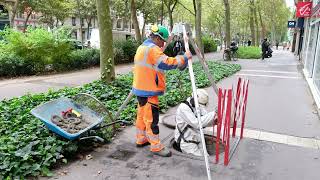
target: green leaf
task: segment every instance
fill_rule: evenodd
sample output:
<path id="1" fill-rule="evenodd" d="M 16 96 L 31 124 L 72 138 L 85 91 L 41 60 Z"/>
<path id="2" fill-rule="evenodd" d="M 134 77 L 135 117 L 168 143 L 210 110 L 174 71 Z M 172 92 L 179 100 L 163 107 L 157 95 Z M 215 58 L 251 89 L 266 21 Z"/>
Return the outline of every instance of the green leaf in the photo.
<path id="1" fill-rule="evenodd" d="M 47 167 L 42 167 L 41 172 L 41 173 L 43 176 L 47 176 L 50 177 L 54 175 Z"/>
<path id="2" fill-rule="evenodd" d="M 63 158 L 65 159 L 62 159 L 62 162 L 66 164 L 67 164 L 67 159 Z"/>

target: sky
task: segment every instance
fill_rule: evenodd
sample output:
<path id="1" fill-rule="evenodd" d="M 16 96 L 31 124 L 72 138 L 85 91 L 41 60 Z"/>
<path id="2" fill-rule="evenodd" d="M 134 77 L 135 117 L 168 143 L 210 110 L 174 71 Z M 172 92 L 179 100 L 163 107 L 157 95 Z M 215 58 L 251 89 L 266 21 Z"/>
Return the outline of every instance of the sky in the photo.
<path id="1" fill-rule="evenodd" d="M 286 0 L 286 2 L 287 6 L 292 8 L 295 7 L 294 2 L 294 0 Z"/>

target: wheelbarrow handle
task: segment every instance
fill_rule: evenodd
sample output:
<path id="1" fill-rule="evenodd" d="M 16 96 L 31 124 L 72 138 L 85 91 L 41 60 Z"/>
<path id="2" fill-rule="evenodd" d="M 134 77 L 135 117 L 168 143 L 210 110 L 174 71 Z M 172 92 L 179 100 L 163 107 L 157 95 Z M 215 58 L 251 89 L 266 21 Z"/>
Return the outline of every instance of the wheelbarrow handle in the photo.
<path id="1" fill-rule="evenodd" d="M 122 120 L 118 120 L 113 122 L 105 124 L 104 124 L 100 126 L 98 126 L 95 128 L 93 129 L 98 129 L 107 127 L 118 123 L 123 123 L 129 125 L 133 123 L 126 121 Z"/>
<path id="2" fill-rule="evenodd" d="M 134 95 L 132 90 L 131 90 L 127 97 L 120 107 L 119 108 L 115 115 L 114 114 L 114 118 L 112 119 L 116 120 L 120 115 L 120 114 L 127 105 Z"/>
<path id="3" fill-rule="evenodd" d="M 104 142 L 104 139 L 98 136 L 86 136 L 88 137 L 83 137 L 78 140 L 82 141 L 80 140 L 94 139 L 102 143 Z"/>

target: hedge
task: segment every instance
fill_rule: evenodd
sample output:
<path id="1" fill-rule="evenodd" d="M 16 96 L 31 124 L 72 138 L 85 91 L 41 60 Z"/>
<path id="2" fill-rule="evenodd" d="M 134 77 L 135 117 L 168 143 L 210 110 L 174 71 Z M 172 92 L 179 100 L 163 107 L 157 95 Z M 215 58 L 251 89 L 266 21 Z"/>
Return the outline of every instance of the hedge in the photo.
<path id="1" fill-rule="evenodd" d="M 24 33 L 11 29 L 7 29 L 1 32 L 0 33 L 4 40 L 0 41 L 0 77 L 7 77 L 48 73 L 48 71 L 57 72 L 86 68 L 99 65 L 100 59 L 100 51 L 96 49 L 91 49 L 77 50 L 73 49 L 73 44 L 66 34 L 68 32 L 64 29 L 59 29 L 51 33 L 44 29 L 39 28 L 37 29 L 28 29 L 26 33 Z M 113 46 L 114 58 L 115 64 L 121 64 L 131 62 L 133 62 L 136 50 L 140 44 L 136 41 L 132 39 L 122 41 L 114 41 Z M 214 40 L 208 36 L 203 36 L 202 40 L 204 45 L 204 52 L 212 52 L 217 50 L 217 46 Z M 164 52 L 169 56 L 173 56 L 173 43 L 172 41 Z M 195 54 L 195 50 L 190 46 L 191 53 Z"/>
<path id="2" fill-rule="evenodd" d="M 261 49 L 258 47 L 251 46 L 247 47 L 240 46 L 238 50 L 238 58 L 241 59 L 260 59 L 261 57 Z"/>
<path id="3" fill-rule="evenodd" d="M 205 53 L 212 52 L 216 52 L 217 50 L 217 45 L 216 41 L 209 36 L 207 35 L 206 35 L 202 37 L 202 42 L 204 47 L 204 51 Z"/>
<path id="4" fill-rule="evenodd" d="M 73 47 L 73 41 L 67 38 L 66 31 L 60 29 L 52 33 L 44 29 L 39 28 L 37 29 L 29 29 L 24 33 L 11 29 L 5 29 L 4 31 L 0 31 L 0 35 L 3 39 L 0 43 L 0 77 L 8 77 L 26 75 L 31 75 L 45 73 L 48 71 L 52 71 L 56 72 L 73 70 L 77 69 L 86 68 L 99 65 L 100 59 L 100 51 L 96 49 L 91 49 L 75 50 Z M 137 48 L 140 45 L 134 40 L 128 40 L 124 41 L 118 41 L 114 42 L 114 56 L 115 64 L 119 64 L 132 62 Z M 47 68 L 50 64 L 51 68 Z"/>

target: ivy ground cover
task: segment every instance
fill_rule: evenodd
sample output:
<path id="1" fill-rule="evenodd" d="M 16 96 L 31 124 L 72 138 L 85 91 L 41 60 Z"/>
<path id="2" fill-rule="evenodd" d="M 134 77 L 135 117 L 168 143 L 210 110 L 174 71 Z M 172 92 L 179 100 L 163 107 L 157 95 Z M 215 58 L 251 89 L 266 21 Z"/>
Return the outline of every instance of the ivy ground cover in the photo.
<path id="1" fill-rule="evenodd" d="M 46 93 L 36 94 L 31 94 L 16 98 L 0 101 L 0 179 L 22 179 L 25 177 L 42 175 L 47 176 L 51 176 L 50 168 L 58 162 L 67 162 L 67 156 L 76 152 L 81 145 L 76 141 L 69 141 L 57 136 L 51 132 L 43 125 L 41 121 L 30 114 L 30 110 L 40 104 L 63 96 L 67 97 L 71 97 L 79 93 L 88 93 L 98 98 L 110 111 L 115 112 L 127 96 L 131 89 L 132 79 L 132 74 L 118 75 L 117 79 L 108 85 L 100 81 L 96 81 L 78 88 L 67 88 L 56 91 L 50 91 Z M 167 91 L 164 96 L 160 96 L 161 111 L 164 112 L 171 106 L 177 105 L 187 97 L 191 95 L 191 85 L 189 77 L 188 70 L 181 72 L 177 70 L 167 71 Z M 216 82 L 235 73 L 241 69 L 240 65 L 232 64 L 223 64 L 215 62 L 208 62 L 210 72 L 214 74 L 214 78 Z M 209 86 L 210 83 L 207 78 L 199 63 L 194 63 L 194 69 L 196 77 L 197 87 L 201 88 Z M 136 105 L 135 99 L 132 99 L 125 110 L 120 114 L 120 119 L 130 121 L 135 121 Z M 110 132 L 105 129 L 101 129 L 96 133 L 110 142 Z"/>

